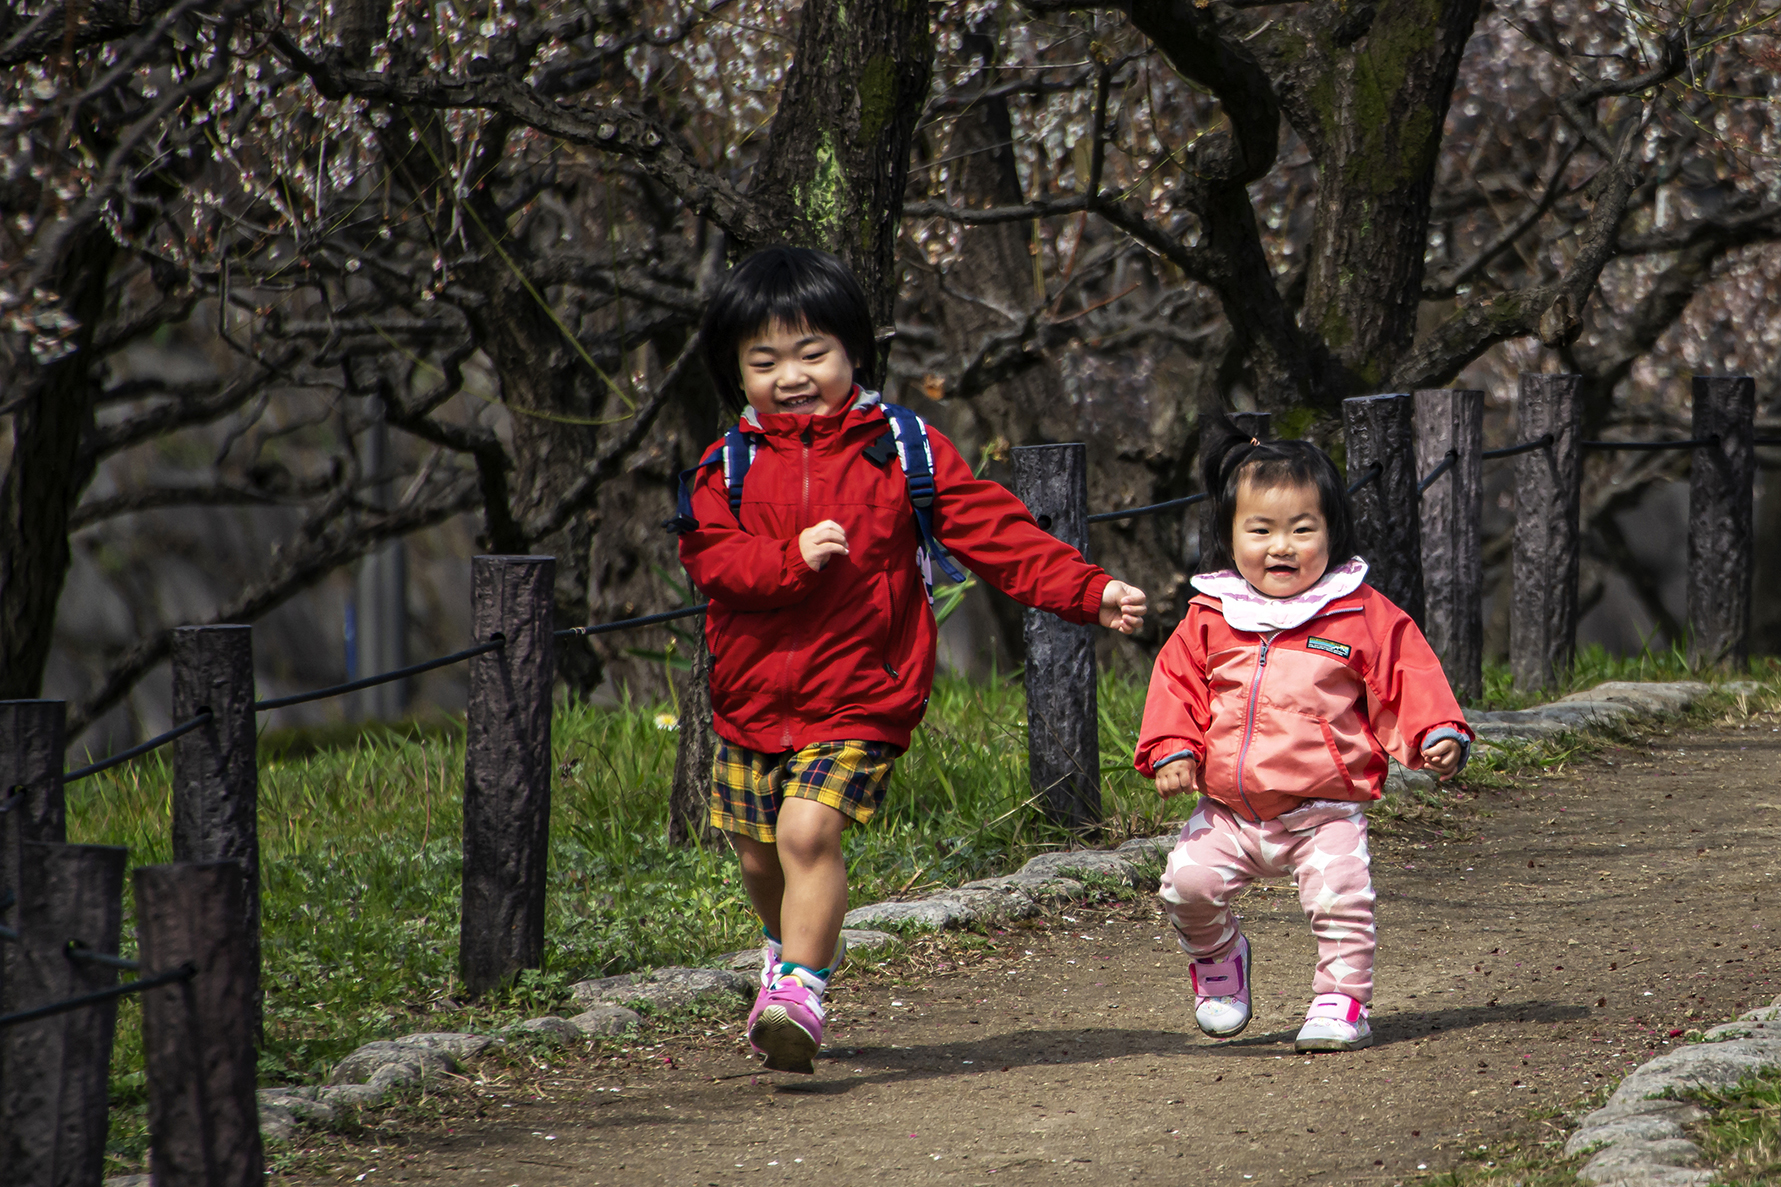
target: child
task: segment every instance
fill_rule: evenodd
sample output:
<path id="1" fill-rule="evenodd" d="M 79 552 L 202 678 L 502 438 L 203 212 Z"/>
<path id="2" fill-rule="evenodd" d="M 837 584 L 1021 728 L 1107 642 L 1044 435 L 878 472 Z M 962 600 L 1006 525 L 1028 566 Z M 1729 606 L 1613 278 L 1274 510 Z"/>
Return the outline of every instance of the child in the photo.
<path id="1" fill-rule="evenodd" d="M 1250 950 L 1229 905 L 1256 878 L 1292 873 L 1319 947 L 1313 999 L 1296 1041 L 1297 1051 L 1352 1050 L 1368 1046 L 1375 931 L 1364 803 L 1381 797 L 1389 755 L 1446 779 L 1463 766 L 1472 739 L 1435 656 L 1409 616 L 1363 582 L 1368 568 L 1356 551 L 1347 498 L 1335 466 L 1323 452 L 1305 441 L 1256 442 L 1223 422 L 1203 462 L 1216 535 L 1207 554 L 1231 566 L 1193 578 L 1198 594 L 1155 663 L 1134 764 L 1166 798 L 1194 788 L 1202 794 L 1168 861 L 1159 891 L 1191 963 L 1197 1023 L 1210 1036 L 1231 1037 L 1251 1020 Z"/>
<path id="2" fill-rule="evenodd" d="M 714 727 L 719 738 L 709 819 L 733 838 L 744 883 L 767 937 L 763 983 L 749 1020 L 749 1037 L 769 1069 L 809 1073 L 822 1040 L 823 995 L 843 952 L 837 946 L 848 897 L 840 837 L 850 822 L 869 820 L 884 798 L 892 767 L 924 713 L 934 677 L 937 632 L 918 559 L 919 531 L 910 486 L 894 448 L 884 449 L 888 425 L 878 394 L 860 389 L 855 378 L 874 358 L 873 324 L 864 294 L 844 264 L 824 252 L 782 247 L 760 251 L 731 272 L 709 304 L 700 333 L 709 371 L 749 435 L 751 460 L 735 510 L 716 446 L 691 478 L 690 522 L 682 523 L 680 553 L 689 577 L 711 599 L 707 622 Z M 1111 578 L 1039 527 L 1022 503 L 1000 485 L 976 478 L 949 441 L 928 428 L 934 484 L 933 528 L 939 542 L 1005 594 L 1076 623 L 1094 622 L 1129 634 L 1141 624 L 1145 593 Z"/>

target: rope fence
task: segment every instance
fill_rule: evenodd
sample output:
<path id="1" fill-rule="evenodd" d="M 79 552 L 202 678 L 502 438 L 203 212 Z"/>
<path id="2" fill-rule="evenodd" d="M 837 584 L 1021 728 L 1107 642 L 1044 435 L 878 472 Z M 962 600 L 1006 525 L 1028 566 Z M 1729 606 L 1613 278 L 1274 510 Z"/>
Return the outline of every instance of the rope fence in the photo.
<path id="1" fill-rule="evenodd" d="M 130 994 L 143 992 L 163 986 L 188 981 L 197 975 L 197 967 L 188 961 L 178 968 L 71 998 L 0 1016 L 0 1029 L 104 1003 Z"/>

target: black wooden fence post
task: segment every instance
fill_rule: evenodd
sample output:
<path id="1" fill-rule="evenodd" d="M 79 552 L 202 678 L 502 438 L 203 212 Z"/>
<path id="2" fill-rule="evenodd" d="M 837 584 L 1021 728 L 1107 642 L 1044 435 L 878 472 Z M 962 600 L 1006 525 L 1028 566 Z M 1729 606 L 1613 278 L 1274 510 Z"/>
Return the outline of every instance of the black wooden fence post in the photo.
<path id="1" fill-rule="evenodd" d="M 241 861 L 246 882 L 244 930 L 257 987 L 260 964 L 260 920 L 255 693 L 251 627 L 245 624 L 176 628 L 172 645 L 173 715 L 176 724 L 208 710 L 211 721 L 173 741 L 172 854 L 176 862 Z M 259 995 L 256 987 L 255 1034 L 259 1034 Z"/>
<path id="2" fill-rule="evenodd" d="M 1476 390 L 1442 389 L 1415 392 L 1417 471 L 1427 477 L 1452 456 L 1452 465 L 1421 494 L 1420 523 L 1425 601 L 1424 632 L 1444 668 L 1454 692 L 1464 702 L 1482 697 L 1482 429 L 1484 392 Z"/>
<path id="3" fill-rule="evenodd" d="M 102 1181 L 109 1112 L 108 1080 L 117 1002 L 113 1000 L 0 1028 L 0 1183 L 52 1187 L 99 1187 Z M 123 876 L 128 852 L 120 847 L 26 842 L 22 847 L 18 942 L 2 945 L 11 951 L 7 1013 L 29 1009 L 107 988 L 116 983 L 116 967 L 70 958 L 70 940 L 87 950 L 116 957 L 121 928 Z"/>
<path id="4" fill-rule="evenodd" d="M 1229 418 L 1238 430 L 1259 441 L 1271 440 L 1271 414 L 1265 412 L 1247 413 L 1229 413 Z M 1212 501 L 1208 499 L 1199 505 L 1199 525 L 1200 559 L 1196 567 L 1201 572 L 1209 571 L 1211 549 L 1208 544 L 1214 537 L 1213 508 Z"/>
<path id="5" fill-rule="evenodd" d="M 1088 829 L 1097 826 L 1101 816 L 1096 679 L 1093 627 L 1065 622 L 1050 614 L 1028 609 L 1024 614 L 1025 665 L 1030 783 L 1052 820 L 1069 828 Z M 1044 528 L 1088 557 L 1087 526 L 1086 446 L 1079 443 L 1018 447 L 1013 450 L 1015 490 Z"/>
<path id="6" fill-rule="evenodd" d="M 554 670 L 553 603 L 555 561 L 549 556 L 478 556 L 473 563 L 474 632 L 479 642 L 502 636 L 503 648 L 471 658 L 464 799 L 460 975 L 467 993 L 477 995 L 510 982 L 520 970 L 542 966 L 550 804 L 552 686 Z"/>
<path id="7" fill-rule="evenodd" d="M 1515 456 L 1515 521 L 1513 537 L 1510 667 L 1515 688 L 1522 690 L 1552 689 L 1574 658 L 1578 614 L 1579 530 L 1581 470 L 1581 406 L 1578 375 L 1521 373 L 1519 380 L 1518 415 L 1520 440 L 1525 443 L 1550 436 L 1550 446 Z"/>
<path id="8" fill-rule="evenodd" d="M 1421 624 L 1425 617 L 1420 518 L 1416 490 L 1418 478 L 1413 396 L 1406 393 L 1346 398 L 1343 403 L 1346 444 L 1347 480 L 1352 485 L 1377 465 L 1381 472 L 1351 497 L 1360 552 L 1369 565 L 1368 583 Z M 1347 557 L 1331 557 L 1332 564 L 1344 562 Z"/>
<path id="9" fill-rule="evenodd" d="M 1693 449 L 1690 483 L 1687 604 L 1691 638 L 1689 649 L 1691 665 L 1742 667 L 1748 658 L 1753 562 L 1753 509 L 1755 384 L 1751 377 L 1694 377 L 1692 439 L 1718 438 L 1718 443 Z"/>
<path id="10" fill-rule="evenodd" d="M 258 969 L 245 927 L 249 880 L 243 863 L 233 860 L 140 867 L 134 871 L 135 903 L 142 977 L 150 977 L 191 964 L 195 974 L 189 979 L 145 991 L 142 995 L 144 1056 L 147 1071 L 153 1179 L 157 1187 L 251 1187 L 264 1183 L 263 1152 L 258 1115 L 255 1044 L 258 1021 Z"/>
<path id="11" fill-rule="evenodd" d="M 65 744 L 65 702 L 48 700 L 0 701 L 0 926 L 16 927 L 21 845 L 27 842 L 59 843 L 65 840 L 65 809 L 62 779 Z M 0 944 L 0 1013 L 10 1012 L 6 987 L 7 946 Z"/>

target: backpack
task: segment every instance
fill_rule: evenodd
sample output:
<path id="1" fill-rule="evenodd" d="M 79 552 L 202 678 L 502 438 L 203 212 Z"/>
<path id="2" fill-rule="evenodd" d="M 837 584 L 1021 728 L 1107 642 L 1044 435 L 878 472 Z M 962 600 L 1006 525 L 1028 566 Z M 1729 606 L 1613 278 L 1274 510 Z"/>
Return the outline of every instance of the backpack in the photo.
<path id="1" fill-rule="evenodd" d="M 933 457 L 925 423 L 913 410 L 883 401 L 879 405 L 888 423 L 887 431 L 863 451 L 864 456 L 882 467 L 895 455 L 904 474 L 921 541 L 916 554 L 930 602 L 933 597 L 932 567 L 936 563 L 954 583 L 968 579 L 936 537 L 933 504 L 937 491 L 933 471 Z M 734 425 L 726 433 L 718 454 L 679 474 L 677 515 L 663 526 L 677 534 L 695 530 L 700 526 L 692 513 L 692 487 L 700 470 L 722 464 L 730 508 L 739 525 L 745 479 L 757 451 L 756 435 Z"/>

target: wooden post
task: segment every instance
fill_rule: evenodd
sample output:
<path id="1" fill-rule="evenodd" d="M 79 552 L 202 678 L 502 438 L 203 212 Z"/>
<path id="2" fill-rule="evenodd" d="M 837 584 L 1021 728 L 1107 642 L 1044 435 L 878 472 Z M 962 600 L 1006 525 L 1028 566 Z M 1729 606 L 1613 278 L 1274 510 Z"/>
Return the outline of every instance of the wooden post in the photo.
<path id="1" fill-rule="evenodd" d="M 1070 623 L 1043 612 L 1027 609 L 1024 615 L 1025 665 L 1030 783 L 1052 820 L 1071 829 L 1093 829 L 1101 817 L 1094 627 Z M 1087 448 L 1081 443 L 1018 447 L 1013 450 L 1015 489 L 1042 527 L 1087 557 Z"/>
<path id="2" fill-rule="evenodd" d="M 554 672 L 553 603 L 555 561 L 549 556 L 478 556 L 473 561 L 473 622 L 477 641 L 503 636 L 505 647 L 471 658 L 464 801 L 460 975 L 467 992 L 474 996 L 509 983 L 520 970 L 542 965 L 550 803 L 552 685 Z"/>
<path id="3" fill-rule="evenodd" d="M 258 1022 L 258 969 L 245 926 L 250 881 L 242 862 L 234 860 L 141 867 L 134 871 L 135 905 L 143 977 L 172 971 L 189 962 L 196 972 L 192 978 L 142 992 L 144 1054 L 148 1081 L 148 1118 L 152 1147 L 152 1173 L 156 1187 L 264 1187 L 263 1152 L 257 1107 L 255 1042 Z"/>
<path id="4" fill-rule="evenodd" d="M 1742 668 L 1748 659 L 1753 558 L 1755 385 L 1751 377 L 1694 377 L 1692 435 L 1695 440 L 1718 436 L 1718 445 L 1697 447 L 1692 451 L 1688 548 L 1688 607 L 1691 665 Z"/>
<path id="5" fill-rule="evenodd" d="M 1271 440 L 1271 414 L 1265 412 L 1249 413 L 1229 413 L 1229 418 L 1238 430 L 1259 441 Z M 1209 543 L 1214 538 L 1213 507 L 1210 498 L 1199 505 L 1199 529 L 1200 557 L 1195 569 L 1200 572 L 1209 571 L 1210 555 Z"/>
<path id="6" fill-rule="evenodd" d="M 1425 618 L 1420 517 L 1417 495 L 1418 470 L 1413 396 L 1403 393 L 1349 398 L 1343 401 L 1347 454 L 1347 482 L 1352 485 L 1378 464 L 1383 471 L 1351 497 L 1358 544 L 1369 566 L 1367 582 L 1421 624 Z M 1349 559 L 1332 557 L 1332 565 Z"/>
<path id="7" fill-rule="evenodd" d="M 1453 464 L 1420 495 L 1420 523 L 1425 599 L 1424 632 L 1442 664 L 1453 691 L 1462 703 L 1482 697 L 1482 597 L 1483 577 L 1481 532 L 1482 496 L 1482 429 L 1484 392 L 1476 390 L 1440 389 L 1415 392 L 1417 472 L 1425 478 L 1454 454 Z"/>
<path id="8" fill-rule="evenodd" d="M 1520 442 L 1529 442 L 1550 435 L 1552 445 L 1515 456 L 1515 521 L 1513 538 L 1510 664 L 1515 688 L 1529 691 L 1553 688 L 1574 659 L 1577 623 L 1580 533 L 1581 429 L 1580 377 L 1576 375 L 1522 373 L 1519 380 L 1518 417 Z"/>
<path id="9" fill-rule="evenodd" d="M 0 1183 L 52 1187 L 101 1187 L 108 1127 L 109 1071 L 116 1016 L 116 998 L 0 1029 Z M 123 876 L 128 852 L 121 847 L 24 843 L 18 942 L 2 945 L 11 951 L 7 1013 L 52 1004 L 109 987 L 116 982 L 117 968 L 69 958 L 66 945 L 72 940 L 95 952 L 116 957 L 121 929 Z"/>
<path id="10" fill-rule="evenodd" d="M 676 763 L 670 795 L 669 841 L 674 846 L 717 843 L 719 833 L 709 824 L 709 806 L 717 741 L 711 725 L 712 716 L 709 680 L 712 660 L 705 638 L 705 614 L 693 617 L 694 627 L 688 629 L 694 638 L 686 687 L 680 699 Z"/>
<path id="11" fill-rule="evenodd" d="M 255 696 L 251 627 L 246 624 L 176 628 L 172 645 L 173 717 L 177 724 L 208 710 L 213 715 L 209 723 L 173 741 L 172 854 L 176 862 L 241 861 L 247 882 L 244 931 L 257 986 L 260 963 L 260 917 Z M 260 1034 L 257 1005 L 255 1035 Z"/>
<path id="12" fill-rule="evenodd" d="M 62 779 L 65 745 L 65 703 L 51 700 L 0 701 L 0 925 L 17 926 L 14 904 L 19 893 L 20 847 L 27 842 L 62 843 L 66 838 L 66 816 Z M 5 948 L 0 944 L 0 1013 L 9 1012 L 5 1006 Z"/>

